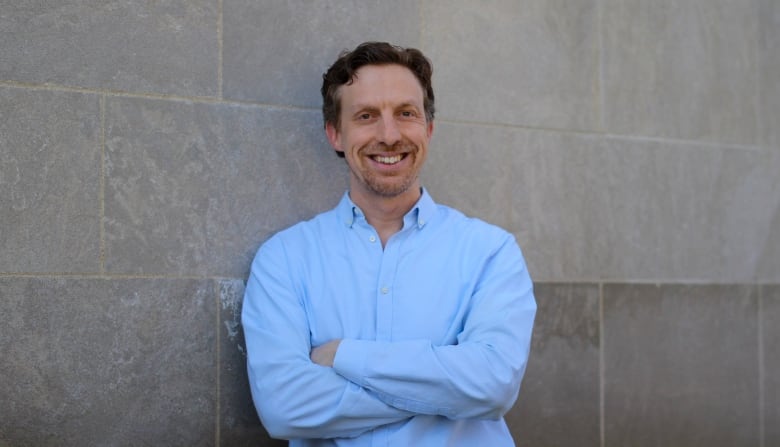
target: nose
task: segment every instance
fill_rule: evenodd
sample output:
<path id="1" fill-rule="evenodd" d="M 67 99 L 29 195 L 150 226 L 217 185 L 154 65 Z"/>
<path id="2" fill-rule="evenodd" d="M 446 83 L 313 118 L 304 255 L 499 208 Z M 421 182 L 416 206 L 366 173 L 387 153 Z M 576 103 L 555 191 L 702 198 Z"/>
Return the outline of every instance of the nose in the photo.
<path id="1" fill-rule="evenodd" d="M 394 117 L 392 116 L 383 116 L 380 126 L 379 133 L 379 142 L 388 146 L 392 146 L 401 140 L 401 135 Z"/>

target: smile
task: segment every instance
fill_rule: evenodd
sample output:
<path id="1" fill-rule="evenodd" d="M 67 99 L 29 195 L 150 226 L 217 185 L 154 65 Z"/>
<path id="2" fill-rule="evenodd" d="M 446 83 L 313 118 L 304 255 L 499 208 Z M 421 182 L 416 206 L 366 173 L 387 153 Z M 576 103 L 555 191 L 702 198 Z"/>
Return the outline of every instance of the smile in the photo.
<path id="1" fill-rule="evenodd" d="M 391 156 L 375 155 L 371 157 L 373 160 L 383 164 L 390 165 L 396 164 L 401 161 L 405 156 L 401 154 Z"/>

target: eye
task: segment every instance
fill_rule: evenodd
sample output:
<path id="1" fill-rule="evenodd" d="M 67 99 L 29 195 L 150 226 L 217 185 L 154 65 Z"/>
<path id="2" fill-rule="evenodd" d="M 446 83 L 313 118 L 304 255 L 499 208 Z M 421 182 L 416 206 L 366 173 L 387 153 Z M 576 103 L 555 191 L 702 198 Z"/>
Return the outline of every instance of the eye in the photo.
<path id="1" fill-rule="evenodd" d="M 401 115 L 404 117 L 416 117 L 417 115 L 415 111 L 409 110 L 405 110 L 401 112 Z"/>

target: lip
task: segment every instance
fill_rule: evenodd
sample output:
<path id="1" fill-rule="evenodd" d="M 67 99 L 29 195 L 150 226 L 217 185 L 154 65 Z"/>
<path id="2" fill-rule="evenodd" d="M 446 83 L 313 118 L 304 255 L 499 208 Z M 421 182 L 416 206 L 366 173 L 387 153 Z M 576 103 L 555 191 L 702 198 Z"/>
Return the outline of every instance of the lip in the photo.
<path id="1" fill-rule="evenodd" d="M 407 166 L 411 159 L 409 152 L 392 152 L 390 153 L 384 153 L 366 154 L 365 157 L 374 170 L 385 172 L 391 172 L 396 171 Z M 376 160 L 373 158 L 379 156 L 382 157 L 393 157 L 401 155 L 401 160 L 393 164 L 387 164 Z"/>

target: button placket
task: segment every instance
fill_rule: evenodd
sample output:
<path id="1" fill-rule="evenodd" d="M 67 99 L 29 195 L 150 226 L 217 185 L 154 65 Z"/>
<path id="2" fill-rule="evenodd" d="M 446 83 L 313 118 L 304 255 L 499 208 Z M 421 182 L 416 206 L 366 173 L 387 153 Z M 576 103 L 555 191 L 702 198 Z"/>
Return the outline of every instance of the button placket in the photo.
<path id="1" fill-rule="evenodd" d="M 382 260 L 378 277 L 377 278 L 376 301 L 377 323 L 377 340 L 384 341 L 390 341 L 392 337 L 393 313 L 393 286 L 398 265 L 399 260 L 400 242 L 397 237 L 392 237 L 387 243 L 382 254 Z"/>

